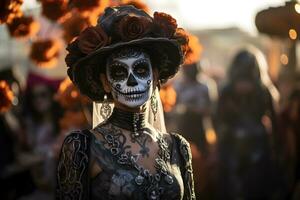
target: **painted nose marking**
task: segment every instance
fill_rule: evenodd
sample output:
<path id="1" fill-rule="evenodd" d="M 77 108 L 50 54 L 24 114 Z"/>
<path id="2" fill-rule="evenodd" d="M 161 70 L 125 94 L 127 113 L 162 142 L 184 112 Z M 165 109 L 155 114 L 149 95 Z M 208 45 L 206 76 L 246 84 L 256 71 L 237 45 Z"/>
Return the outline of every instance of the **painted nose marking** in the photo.
<path id="1" fill-rule="evenodd" d="M 132 74 L 130 74 L 128 79 L 127 82 L 127 86 L 136 86 L 138 84 L 135 78 Z"/>

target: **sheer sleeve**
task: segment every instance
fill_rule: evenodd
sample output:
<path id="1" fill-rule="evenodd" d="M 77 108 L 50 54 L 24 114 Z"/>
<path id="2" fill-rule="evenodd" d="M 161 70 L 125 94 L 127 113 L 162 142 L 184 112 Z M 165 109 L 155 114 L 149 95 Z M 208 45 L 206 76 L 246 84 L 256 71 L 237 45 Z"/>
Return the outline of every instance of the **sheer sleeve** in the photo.
<path id="1" fill-rule="evenodd" d="M 89 134 L 86 133 L 86 131 L 77 131 L 73 132 L 66 137 L 62 146 L 57 168 L 57 177 L 56 199 L 62 200 L 66 199 L 71 200 L 84 200 L 89 199 L 89 179 L 88 175 L 89 157 Z"/>
<path id="2" fill-rule="evenodd" d="M 184 184 L 184 200 L 195 200 L 196 198 L 194 190 L 194 182 L 193 175 L 192 164 L 191 159 L 192 161 L 192 156 L 190 146 L 188 142 L 185 138 L 178 134 L 173 134 L 174 137 L 177 144 L 181 160 L 181 163 L 180 168 L 182 177 Z"/>

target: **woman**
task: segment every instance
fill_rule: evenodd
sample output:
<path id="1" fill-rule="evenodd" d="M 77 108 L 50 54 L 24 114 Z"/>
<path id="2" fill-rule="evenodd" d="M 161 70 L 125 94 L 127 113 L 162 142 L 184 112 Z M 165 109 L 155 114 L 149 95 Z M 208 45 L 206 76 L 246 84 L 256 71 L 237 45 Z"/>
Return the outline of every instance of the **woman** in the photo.
<path id="1" fill-rule="evenodd" d="M 278 196 L 280 191 L 278 185 L 279 175 L 274 160 L 274 152 L 277 153 L 277 136 L 276 132 L 277 128 L 274 105 L 274 100 L 277 94 L 277 91 L 267 75 L 266 63 L 263 62 L 260 52 L 253 48 L 249 48 L 240 51 L 234 58 L 228 73 L 229 79 L 227 84 L 221 92 L 218 105 L 217 114 L 217 125 L 219 137 L 220 171 L 221 194 L 224 199 L 234 199 L 238 198 L 249 199 L 268 199 L 272 196 Z"/>
<path id="2" fill-rule="evenodd" d="M 176 20 L 164 13 L 154 13 L 154 19 L 143 11 L 130 6 L 107 8 L 95 27 L 90 27 L 83 31 L 75 41 L 69 45 L 66 61 L 69 68 L 68 73 L 71 79 L 80 90 L 94 101 L 102 103 L 99 113 L 105 120 L 90 131 L 82 131 L 72 132 L 65 140 L 61 152 L 57 174 L 58 184 L 57 199 L 195 199 L 192 173 L 190 148 L 186 140 L 178 134 L 163 133 L 152 126 L 158 120 L 160 111 L 156 89 L 161 82 L 165 81 L 176 73 L 182 61 L 183 54 L 188 40 L 184 34 L 184 29 L 177 29 Z M 113 101 L 114 109 L 110 117 L 109 101 Z M 149 120 L 150 115 L 152 110 L 153 119 Z M 162 122 L 160 128 L 164 129 Z M 151 109 L 148 108 L 150 103 Z"/>
<path id="3" fill-rule="evenodd" d="M 25 94 L 24 113 L 25 118 L 24 120 L 25 124 L 26 140 L 28 149 L 33 153 L 42 158 L 43 163 L 34 170 L 34 177 L 39 188 L 48 188 L 53 189 L 55 185 L 55 160 L 53 155 L 54 151 L 53 146 L 59 134 L 59 119 L 62 113 L 62 109 L 59 105 L 53 98 L 61 81 L 56 79 L 52 79 L 41 75 L 30 72 L 27 78 L 27 86 Z"/>

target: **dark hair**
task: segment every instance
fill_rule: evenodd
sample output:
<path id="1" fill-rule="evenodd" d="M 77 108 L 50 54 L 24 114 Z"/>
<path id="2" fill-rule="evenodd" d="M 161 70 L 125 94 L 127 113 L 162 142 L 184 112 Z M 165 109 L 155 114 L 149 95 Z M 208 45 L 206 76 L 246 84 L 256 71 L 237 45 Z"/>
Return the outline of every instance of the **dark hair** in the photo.
<path id="1" fill-rule="evenodd" d="M 244 79 L 251 80 L 255 82 L 259 82 L 261 81 L 259 64 L 258 63 L 256 56 L 254 53 L 247 49 L 238 52 L 235 56 L 231 64 L 228 75 L 230 81 L 234 82 L 235 81 L 240 79 Z"/>

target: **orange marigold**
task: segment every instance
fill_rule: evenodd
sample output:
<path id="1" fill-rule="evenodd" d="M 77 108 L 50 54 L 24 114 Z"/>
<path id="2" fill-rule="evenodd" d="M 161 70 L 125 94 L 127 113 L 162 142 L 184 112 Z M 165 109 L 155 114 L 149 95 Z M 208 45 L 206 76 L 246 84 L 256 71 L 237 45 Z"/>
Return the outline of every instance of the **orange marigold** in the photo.
<path id="1" fill-rule="evenodd" d="M 20 9 L 23 2 L 23 0 L 1 0 L 0 3 L 0 24 L 5 23 L 10 23 L 13 18 L 18 17 L 22 15 L 21 9 Z"/>
<path id="2" fill-rule="evenodd" d="M 42 5 L 42 14 L 49 19 L 53 21 L 61 22 L 65 20 L 67 17 L 69 13 L 68 4 L 68 0 L 40 0 Z"/>
<path id="3" fill-rule="evenodd" d="M 186 53 L 185 57 L 184 64 L 188 65 L 194 63 L 198 62 L 200 59 L 201 54 L 202 50 L 202 45 L 201 45 L 197 36 L 190 34 L 189 37 L 188 47 Z"/>
<path id="4" fill-rule="evenodd" d="M 30 53 L 30 57 L 34 63 L 35 62 L 39 67 L 53 67 L 56 63 L 59 56 L 59 51 L 61 46 L 59 42 L 57 40 L 51 39 L 41 39 L 34 42 L 33 43 L 31 47 Z"/>
<path id="5" fill-rule="evenodd" d="M 40 26 L 38 22 L 34 20 L 35 19 L 31 16 L 20 16 L 22 17 L 18 17 L 14 18 L 8 25 L 7 24 L 9 32 L 12 37 L 21 38 L 27 38 L 32 36 L 36 34 L 39 30 Z"/>
<path id="6" fill-rule="evenodd" d="M 0 113 L 3 113 L 7 111 L 11 108 L 13 99 L 14 97 L 13 93 L 8 84 L 5 80 L 1 80 L 0 83 Z"/>
<path id="7" fill-rule="evenodd" d="M 140 0 L 122 0 L 121 3 L 121 5 L 131 5 L 139 9 L 143 10 L 148 13 L 149 13 L 150 10 L 148 6 L 146 5 L 148 4 L 146 4 Z"/>
<path id="8" fill-rule="evenodd" d="M 69 43 L 75 39 L 80 33 L 80 32 L 86 28 L 91 25 L 89 18 L 81 16 L 79 13 L 75 12 L 74 12 L 71 17 L 66 20 L 62 25 L 63 25 L 64 32 L 64 36 L 63 36 L 66 43 Z"/>
<path id="9" fill-rule="evenodd" d="M 72 8 L 74 8 L 80 12 L 80 14 L 84 16 L 84 17 L 88 17 L 93 16 L 93 18 L 98 18 L 96 17 L 102 14 L 100 13 L 103 13 L 106 7 L 109 6 L 110 1 L 108 0 L 70 0 L 69 5 L 71 5 Z"/>
<path id="10" fill-rule="evenodd" d="M 67 78 L 63 81 L 62 81 L 59 87 L 57 94 L 55 95 L 55 99 L 59 102 L 61 106 L 67 109 L 73 108 L 80 107 L 89 103 L 90 101 L 88 98 L 80 94 L 79 90 L 78 90 L 69 78 Z"/>

